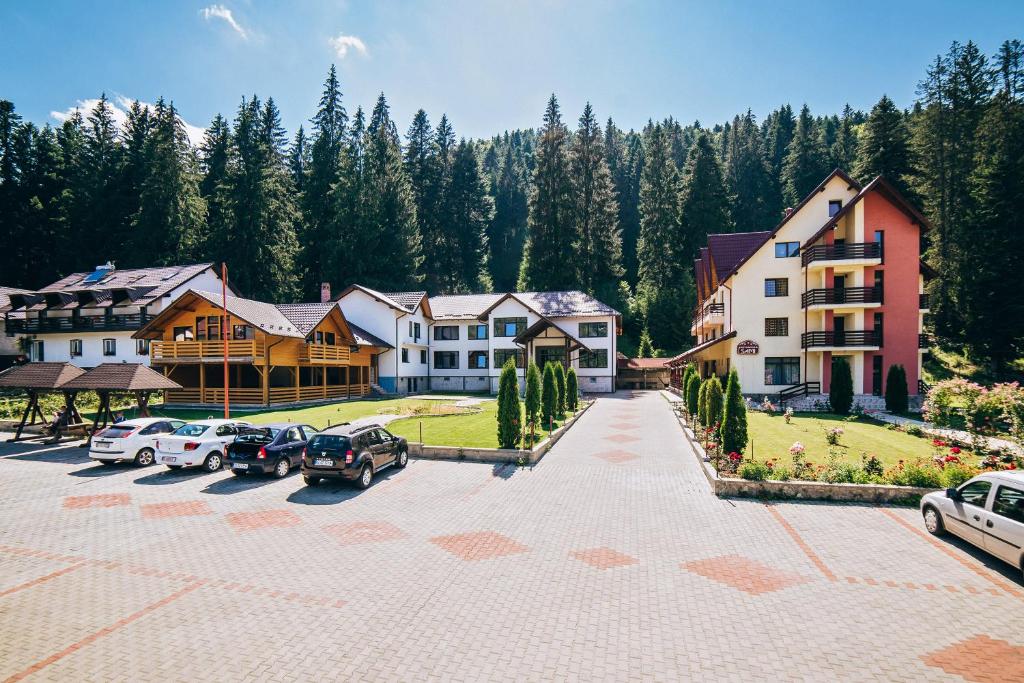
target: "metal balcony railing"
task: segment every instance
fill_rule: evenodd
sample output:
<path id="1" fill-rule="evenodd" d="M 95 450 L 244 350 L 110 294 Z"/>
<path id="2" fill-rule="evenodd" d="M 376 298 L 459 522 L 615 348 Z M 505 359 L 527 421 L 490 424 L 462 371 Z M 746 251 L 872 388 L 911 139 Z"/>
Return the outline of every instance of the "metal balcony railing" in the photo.
<path id="1" fill-rule="evenodd" d="M 802 250 L 801 261 L 804 266 L 816 261 L 871 259 L 880 259 L 882 255 L 882 244 L 875 242 L 866 243 L 849 243 L 826 245 L 816 245 Z"/>
<path id="2" fill-rule="evenodd" d="M 837 331 L 830 330 L 826 331 L 818 331 L 806 332 L 801 335 L 801 348 L 825 347 L 843 347 L 882 346 L 882 335 L 874 330 L 853 330 Z"/>
<path id="3" fill-rule="evenodd" d="M 815 305 L 834 305 L 868 303 L 882 303 L 882 289 L 878 287 L 849 287 L 845 288 L 824 288 L 808 290 L 802 294 L 802 304 L 804 308 Z"/>
<path id="4" fill-rule="evenodd" d="M 5 317 L 6 331 L 10 333 L 27 333 L 31 334 L 53 332 L 104 331 L 126 331 L 139 329 L 148 321 L 149 317 L 143 314 L 112 314 L 108 315 L 75 315 L 68 317 L 38 317 L 16 318 L 9 315 Z"/>

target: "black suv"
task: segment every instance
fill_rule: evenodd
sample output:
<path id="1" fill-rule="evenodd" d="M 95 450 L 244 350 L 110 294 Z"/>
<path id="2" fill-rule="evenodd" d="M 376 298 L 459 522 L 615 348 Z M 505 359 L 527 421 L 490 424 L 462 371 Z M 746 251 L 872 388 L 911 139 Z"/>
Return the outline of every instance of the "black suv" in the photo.
<path id="1" fill-rule="evenodd" d="M 306 486 L 315 486 L 324 478 L 341 478 L 355 482 L 360 489 L 369 488 L 376 473 L 389 466 L 404 468 L 408 462 L 408 444 L 406 439 L 393 435 L 379 425 L 361 425 L 355 426 L 346 424 L 333 427 L 312 436 L 303 452 L 301 470 Z"/>

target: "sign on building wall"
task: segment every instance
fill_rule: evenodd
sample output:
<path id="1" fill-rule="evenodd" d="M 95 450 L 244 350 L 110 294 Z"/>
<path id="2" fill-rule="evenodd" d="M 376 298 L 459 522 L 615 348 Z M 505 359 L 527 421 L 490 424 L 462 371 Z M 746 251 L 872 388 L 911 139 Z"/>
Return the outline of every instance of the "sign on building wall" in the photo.
<path id="1" fill-rule="evenodd" d="M 746 341 L 739 342 L 736 347 L 736 351 L 738 355 L 757 355 L 759 352 L 759 347 L 758 343 L 752 340 L 744 340 Z"/>

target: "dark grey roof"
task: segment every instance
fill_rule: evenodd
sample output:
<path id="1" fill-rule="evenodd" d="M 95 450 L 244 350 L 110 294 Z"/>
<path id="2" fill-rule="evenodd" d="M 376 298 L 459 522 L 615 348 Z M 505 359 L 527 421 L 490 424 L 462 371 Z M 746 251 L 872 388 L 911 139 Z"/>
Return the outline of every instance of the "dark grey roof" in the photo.
<path id="1" fill-rule="evenodd" d="M 427 294 L 425 291 L 413 291 L 411 292 L 386 292 L 381 294 L 397 303 L 401 307 L 413 313 L 418 305 Z"/>
<path id="2" fill-rule="evenodd" d="M 63 385 L 63 389 L 94 390 L 151 391 L 168 389 L 173 390 L 183 388 L 178 383 L 142 364 L 116 363 L 103 363 L 70 380 Z"/>
<path id="3" fill-rule="evenodd" d="M 229 313 L 270 334 L 278 336 L 303 338 L 307 336 L 273 304 L 231 296 L 226 296 L 227 309 Z M 222 295 L 218 293 L 188 290 L 218 306 L 222 304 Z"/>
<path id="4" fill-rule="evenodd" d="M 278 304 L 277 307 L 286 318 L 304 335 L 308 335 L 329 313 L 331 309 L 338 306 L 337 302 L 317 303 Z"/>
<path id="5" fill-rule="evenodd" d="M 619 312 L 584 292 L 573 290 L 570 291 L 532 292 L 514 293 L 512 296 L 538 313 L 547 317 L 571 317 L 593 315 L 619 316 Z"/>
<path id="6" fill-rule="evenodd" d="M 364 346 L 373 346 L 385 348 L 393 348 L 392 345 L 371 334 L 348 320 L 348 325 L 356 339 L 357 345 Z"/>
<path id="7" fill-rule="evenodd" d="M 429 303 L 435 320 L 476 318 L 503 296 L 502 294 L 470 294 L 466 295 L 450 295 L 430 297 Z"/>
<path id="8" fill-rule="evenodd" d="M 0 312 L 3 312 L 10 308 L 11 304 L 9 294 L 29 294 L 31 291 L 22 289 L 9 287 L 4 287 L 0 286 Z"/>
<path id="9" fill-rule="evenodd" d="M 44 293 L 50 292 L 107 291 L 117 289 L 129 290 L 129 296 L 133 303 L 140 305 L 154 300 L 168 293 L 175 288 L 187 282 L 211 266 L 211 262 L 197 264 L 135 269 L 111 270 L 109 274 L 95 282 L 85 282 L 93 273 L 85 272 L 72 274 L 36 291 Z"/>
<path id="10" fill-rule="evenodd" d="M 85 373 L 85 371 L 69 363 L 63 362 L 33 362 L 23 365 L 15 366 L 0 373 L 0 387 L 44 390 L 61 388 L 67 382 Z"/>

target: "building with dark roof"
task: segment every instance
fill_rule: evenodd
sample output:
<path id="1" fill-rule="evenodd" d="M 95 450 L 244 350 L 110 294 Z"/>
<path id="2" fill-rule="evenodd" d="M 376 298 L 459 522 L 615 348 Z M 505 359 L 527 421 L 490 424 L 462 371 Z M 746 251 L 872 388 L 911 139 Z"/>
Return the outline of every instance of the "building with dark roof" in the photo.
<path id="1" fill-rule="evenodd" d="M 855 393 L 863 407 L 877 406 L 890 365 L 900 364 L 905 368 L 911 393 L 916 394 L 921 366 L 923 317 L 928 307 L 923 285 L 930 272 L 920 259 L 921 233 L 930 228 L 927 219 L 881 176 L 862 186 L 838 168 L 813 190 L 770 231 L 710 235 L 693 266 L 699 302 L 691 326 L 697 344 L 670 361 L 676 383 L 686 363 L 696 363 L 702 375 L 724 375 L 733 367 L 738 371 L 744 393 L 751 395 L 780 395 L 791 400 L 812 400 L 829 392 L 834 359 L 844 358 L 851 369 Z M 816 398 L 795 399 L 810 394 Z"/>

